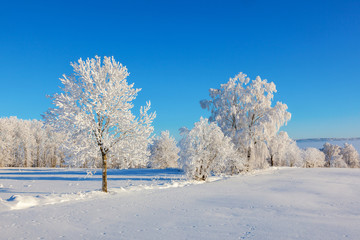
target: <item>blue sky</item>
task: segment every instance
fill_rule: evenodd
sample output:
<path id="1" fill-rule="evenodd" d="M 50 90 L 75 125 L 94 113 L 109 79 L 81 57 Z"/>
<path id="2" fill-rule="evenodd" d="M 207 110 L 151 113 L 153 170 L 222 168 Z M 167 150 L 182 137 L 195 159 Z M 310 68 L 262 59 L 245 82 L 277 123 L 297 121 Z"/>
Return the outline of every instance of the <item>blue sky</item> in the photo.
<path id="1" fill-rule="evenodd" d="M 69 63 L 81 58 L 100 56 L 112 56 L 128 67 L 130 73 L 129 82 L 135 82 L 135 86 L 142 89 L 136 101 L 135 111 L 149 99 L 152 103 L 152 109 L 158 113 L 154 124 L 157 133 L 167 129 L 178 138 L 177 128 L 184 126 L 191 127 L 201 116 L 208 117 L 210 113 L 200 108 L 199 101 L 208 97 L 208 89 L 218 87 L 239 72 L 245 72 L 253 79 L 258 75 L 276 83 L 278 91 L 274 101 L 281 101 L 287 104 L 293 117 L 285 129 L 292 138 L 331 137 L 360 137 L 360 1 L 224 1 L 134 1 L 1 1 L 0 10 L 0 117 L 15 116 L 25 119 L 41 119 L 40 115 L 52 105 L 45 95 L 57 92 L 62 74 L 72 74 Z"/>

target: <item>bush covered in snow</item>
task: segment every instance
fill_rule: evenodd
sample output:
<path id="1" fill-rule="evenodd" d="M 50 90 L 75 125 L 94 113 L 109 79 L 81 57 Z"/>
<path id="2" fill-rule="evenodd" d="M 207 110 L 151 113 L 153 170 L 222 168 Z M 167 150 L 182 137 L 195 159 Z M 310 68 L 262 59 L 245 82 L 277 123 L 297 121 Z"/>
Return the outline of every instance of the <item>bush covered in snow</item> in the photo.
<path id="1" fill-rule="evenodd" d="M 230 173 L 237 173 L 243 169 L 243 159 L 238 157 L 230 138 L 226 137 L 216 123 L 209 123 L 207 119 L 201 118 L 200 121 L 195 123 L 193 129 L 187 132 L 183 132 L 183 138 L 181 141 L 181 154 L 180 154 L 182 165 L 186 171 L 189 177 L 195 180 L 205 180 L 213 174 Z"/>
<path id="2" fill-rule="evenodd" d="M 303 149 L 302 156 L 303 154 L 304 167 L 307 168 L 324 167 L 325 163 L 325 154 L 321 151 L 319 149 L 313 148 L 308 148 L 304 150 Z"/>
<path id="3" fill-rule="evenodd" d="M 341 148 L 340 154 L 347 165 L 351 168 L 358 168 L 360 167 L 359 160 L 359 154 L 352 144 L 345 143 L 343 148 Z"/>
<path id="4" fill-rule="evenodd" d="M 355 168 L 359 167 L 359 155 L 355 148 L 350 144 L 345 143 L 344 147 L 342 149 L 340 146 L 331 144 L 326 142 L 321 150 L 324 152 L 325 155 L 326 167 L 334 167 L 343 168 L 350 167 Z"/>

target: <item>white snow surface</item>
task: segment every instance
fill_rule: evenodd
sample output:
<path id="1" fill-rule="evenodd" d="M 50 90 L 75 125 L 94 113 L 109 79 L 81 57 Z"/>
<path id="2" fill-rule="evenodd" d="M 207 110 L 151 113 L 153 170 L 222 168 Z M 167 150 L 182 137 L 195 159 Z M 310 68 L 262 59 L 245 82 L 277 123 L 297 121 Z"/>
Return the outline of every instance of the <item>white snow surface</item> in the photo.
<path id="1" fill-rule="evenodd" d="M 81 169 L 7 169 L 0 169 L 0 239 L 222 239 L 357 239 L 360 235 L 360 169 L 316 168 L 312 169 L 294 168 L 273 168 L 233 177 L 218 177 L 202 184 L 186 180 L 182 172 L 175 169 L 159 170 L 146 169 L 134 170 L 109 170 L 109 194 L 100 192 L 101 182 L 100 170 L 93 174 Z"/>

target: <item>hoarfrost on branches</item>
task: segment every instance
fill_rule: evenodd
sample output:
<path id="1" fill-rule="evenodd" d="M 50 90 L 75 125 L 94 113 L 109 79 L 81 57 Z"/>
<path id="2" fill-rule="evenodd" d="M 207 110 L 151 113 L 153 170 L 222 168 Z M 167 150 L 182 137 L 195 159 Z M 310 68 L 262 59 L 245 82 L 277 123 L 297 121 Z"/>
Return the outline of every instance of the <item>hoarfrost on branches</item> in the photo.
<path id="1" fill-rule="evenodd" d="M 286 132 L 281 131 L 272 138 L 268 144 L 269 152 L 269 162 L 270 166 L 302 166 L 302 162 L 301 151 L 296 144 L 296 142 L 290 138 Z"/>
<path id="2" fill-rule="evenodd" d="M 202 100 L 200 103 L 202 108 L 210 110 L 211 114 L 209 120 L 218 124 L 225 135 L 231 138 L 238 152 L 244 155 L 247 159 L 248 168 L 254 168 L 263 167 L 267 165 L 266 159 L 268 155 L 267 143 L 274 137 L 281 127 L 290 120 L 291 115 L 287 110 L 287 105 L 278 101 L 274 107 L 271 106 L 276 87 L 274 83 L 263 80 L 258 76 L 255 80 L 250 81 L 246 74 L 240 73 L 231 79 L 225 84 L 221 84 L 220 89 L 209 89 L 210 100 Z"/>
<path id="3" fill-rule="evenodd" d="M 324 152 L 325 156 L 325 166 L 328 167 L 333 167 L 346 168 L 347 166 L 341 154 L 340 155 L 341 149 L 341 147 L 337 145 L 333 145 L 329 143 L 325 143 L 323 146 L 322 151 Z"/>
<path id="4" fill-rule="evenodd" d="M 359 154 L 352 144 L 345 143 L 343 148 L 341 148 L 340 154 L 342 155 L 343 159 L 348 166 L 348 167 L 353 168 L 358 168 L 360 167 L 359 160 Z"/>
<path id="5" fill-rule="evenodd" d="M 200 121 L 195 123 L 193 129 L 189 131 L 183 131 L 183 138 L 180 143 L 181 147 L 181 152 L 180 157 L 184 167 L 189 177 L 195 180 L 205 180 L 213 174 L 218 174 L 232 171 L 237 173 L 243 169 L 243 161 L 236 153 L 230 138 L 226 137 L 216 123 L 209 123 L 207 119 L 201 118 Z"/>
<path id="6" fill-rule="evenodd" d="M 170 135 L 169 131 L 162 131 L 160 136 L 154 139 L 153 143 L 150 147 L 151 154 L 150 159 L 152 169 L 153 168 L 163 169 L 168 168 L 177 168 L 178 166 L 179 153 L 180 149 L 177 146 L 176 140 L 172 137 Z"/>
<path id="7" fill-rule="evenodd" d="M 303 165 L 303 159 L 301 155 L 302 153 L 301 149 L 298 147 L 295 141 L 292 141 L 288 147 L 285 153 L 285 158 L 286 166 L 295 167 L 302 167 Z"/>
<path id="8" fill-rule="evenodd" d="M 62 133 L 56 132 L 49 126 L 44 126 L 43 121 L 33 120 L 26 120 L 18 119 L 14 116 L 9 118 L 0 118 L 0 167 L 51 167 L 64 166 L 64 153 L 63 144 L 65 136 Z"/>
<path id="9" fill-rule="evenodd" d="M 67 133 L 69 144 L 73 143 L 72 148 L 75 153 L 83 152 L 89 150 L 95 146 L 98 148 L 97 153 L 101 155 L 103 171 L 103 176 L 102 191 L 107 192 L 107 175 L 108 155 L 116 145 L 125 145 L 131 139 L 143 136 L 149 136 L 153 131 L 152 122 L 155 117 L 155 113 L 149 114 L 150 106 L 150 101 L 145 107 L 141 107 L 140 112 L 140 116 L 137 118 L 130 112 L 133 107 L 132 101 L 134 100 L 141 89 L 135 89 L 132 84 L 128 84 L 127 79 L 129 74 L 126 67 L 118 62 L 112 57 L 104 57 L 103 62 L 99 56 L 95 56 L 95 58 L 85 60 L 79 59 L 77 63 L 70 63 L 74 70 L 74 74 L 69 76 L 64 75 L 60 80 L 63 85 L 61 93 L 54 94 L 51 98 L 55 107 L 48 110 L 45 117 L 46 121 L 54 127 Z M 87 142 L 82 145 L 81 142 Z"/>
<path id="10" fill-rule="evenodd" d="M 319 149 L 313 148 L 308 148 L 304 150 L 303 151 L 304 167 L 307 168 L 324 167 L 325 163 L 325 154 L 321 151 Z"/>
<path id="11" fill-rule="evenodd" d="M 148 145 L 152 143 L 152 138 L 149 133 L 138 136 L 130 137 L 122 144 L 115 145 L 113 149 L 110 153 L 109 157 L 111 161 L 110 162 L 112 168 L 128 169 L 129 168 L 144 168 L 148 166 L 149 162 L 150 150 L 149 152 Z"/>

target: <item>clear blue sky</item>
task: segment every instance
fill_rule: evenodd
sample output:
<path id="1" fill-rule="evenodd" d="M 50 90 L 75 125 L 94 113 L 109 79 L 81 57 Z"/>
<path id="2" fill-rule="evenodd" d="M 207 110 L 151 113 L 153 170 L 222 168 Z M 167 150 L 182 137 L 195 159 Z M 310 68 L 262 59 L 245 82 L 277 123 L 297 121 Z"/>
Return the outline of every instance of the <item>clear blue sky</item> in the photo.
<path id="1" fill-rule="evenodd" d="M 168 129 L 173 135 L 178 136 L 177 129 L 182 126 L 191 127 L 201 116 L 208 117 L 209 113 L 200 108 L 199 100 L 208 98 L 208 88 L 216 88 L 240 71 L 247 73 L 253 79 L 258 75 L 276 83 L 278 92 L 274 98 L 287 104 L 293 118 L 284 129 L 293 138 L 328 137 L 359 137 L 360 131 L 360 1 L 259 1 L 255 0 L 235 1 L 78 1 L 13 1 L 0 2 L 0 117 L 15 116 L 25 119 L 41 119 L 40 115 L 52 106 L 45 95 L 57 92 L 61 75 L 73 73 L 69 63 L 81 58 L 100 56 L 113 56 L 128 67 L 131 74 L 129 80 L 142 89 L 136 102 L 136 111 L 150 99 L 152 103 L 152 109 L 158 113 L 154 124 L 157 132 Z"/>

